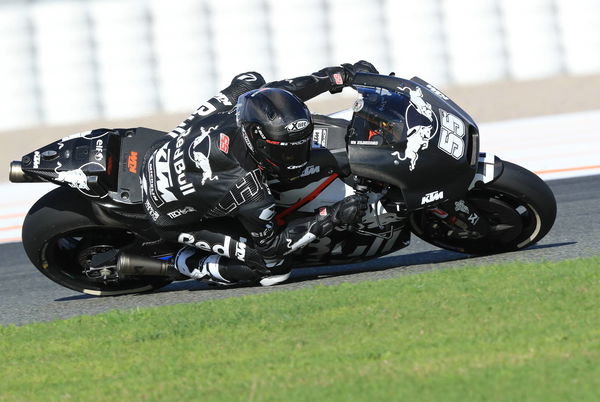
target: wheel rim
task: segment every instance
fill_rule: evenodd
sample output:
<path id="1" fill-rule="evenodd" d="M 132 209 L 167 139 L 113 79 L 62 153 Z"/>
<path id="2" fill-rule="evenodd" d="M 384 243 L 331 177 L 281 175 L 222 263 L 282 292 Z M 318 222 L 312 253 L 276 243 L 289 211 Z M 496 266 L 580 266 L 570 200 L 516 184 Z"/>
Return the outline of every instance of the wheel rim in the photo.
<path id="1" fill-rule="evenodd" d="M 164 284 L 165 278 L 146 277 L 142 281 L 135 279 L 129 279 L 106 283 L 100 279 L 91 278 L 84 272 L 89 266 L 92 256 L 97 253 L 123 247 L 135 241 L 135 235 L 131 232 L 125 230 L 102 227 L 93 227 L 73 230 L 49 240 L 42 251 L 42 271 L 52 279 L 65 286 L 75 290 L 95 295 L 115 295 L 135 291 L 139 292 L 152 289 L 154 284 Z"/>
<path id="2" fill-rule="evenodd" d="M 519 249 L 531 244 L 540 232 L 541 228 L 541 221 L 540 216 L 533 206 L 520 200 L 513 196 L 497 192 L 479 190 L 470 192 L 468 202 L 475 206 L 479 215 L 486 220 L 490 229 L 488 233 L 484 233 L 480 238 L 452 238 L 432 235 L 428 228 L 434 218 L 426 215 L 427 211 L 421 211 L 411 216 L 411 223 L 417 235 L 426 241 L 440 247 L 462 252 L 481 253 L 487 253 L 500 252 Z"/>

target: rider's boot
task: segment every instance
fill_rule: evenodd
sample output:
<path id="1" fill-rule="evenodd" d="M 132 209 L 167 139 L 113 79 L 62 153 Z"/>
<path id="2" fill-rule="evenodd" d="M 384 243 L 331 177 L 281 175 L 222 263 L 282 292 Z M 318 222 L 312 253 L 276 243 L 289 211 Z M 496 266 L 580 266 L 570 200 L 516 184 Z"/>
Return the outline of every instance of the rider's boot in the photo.
<path id="1" fill-rule="evenodd" d="M 193 247 L 186 247 L 179 251 L 174 261 L 176 269 L 182 274 L 194 279 L 201 280 L 206 280 L 214 283 L 226 285 L 245 283 L 259 283 L 264 286 L 268 286 L 283 282 L 289 278 L 290 272 L 288 268 L 286 273 L 280 270 L 266 275 L 236 260 L 213 254 L 207 256 L 206 253 Z"/>

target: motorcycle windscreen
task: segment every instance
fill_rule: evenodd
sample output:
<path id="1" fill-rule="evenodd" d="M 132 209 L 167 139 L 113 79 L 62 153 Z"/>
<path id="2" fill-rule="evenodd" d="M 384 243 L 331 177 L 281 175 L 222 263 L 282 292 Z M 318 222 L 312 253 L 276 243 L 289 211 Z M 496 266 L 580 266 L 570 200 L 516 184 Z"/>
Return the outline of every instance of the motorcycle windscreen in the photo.
<path id="1" fill-rule="evenodd" d="M 393 185 L 402 191 L 407 208 L 413 210 L 429 206 L 447 199 L 460 197 L 466 192 L 475 172 L 471 139 L 477 128 L 459 117 L 459 113 L 450 105 L 416 82 L 394 78 L 395 90 L 377 87 L 357 87 L 361 97 L 355 102 L 353 118 L 350 126 L 348 147 L 351 170 L 353 174 Z"/>

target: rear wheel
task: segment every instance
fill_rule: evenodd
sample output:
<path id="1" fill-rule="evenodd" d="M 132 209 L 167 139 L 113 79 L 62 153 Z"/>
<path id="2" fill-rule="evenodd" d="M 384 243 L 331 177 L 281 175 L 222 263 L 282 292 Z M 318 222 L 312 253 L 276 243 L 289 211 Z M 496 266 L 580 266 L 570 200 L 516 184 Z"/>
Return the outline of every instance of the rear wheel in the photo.
<path id="1" fill-rule="evenodd" d="M 169 284 L 173 279 L 161 277 L 134 277 L 125 279 L 110 277 L 105 272 L 89 270 L 94 255 L 109 254 L 136 241 L 136 235 L 127 229 L 107 226 L 97 221 L 89 201 L 75 192 L 65 188 L 57 188 L 44 196 L 32 207 L 24 221 L 22 237 L 25 250 L 30 260 L 38 270 L 56 283 L 76 291 L 99 296 L 109 296 L 149 291 Z"/>
<path id="2" fill-rule="evenodd" d="M 500 177 L 493 182 L 482 185 L 471 190 L 465 199 L 465 204 L 473 208 L 476 216 L 468 223 L 468 214 L 461 215 L 460 209 L 467 211 L 469 207 L 456 208 L 456 201 L 447 202 L 438 209 L 418 211 L 411 214 L 410 221 L 413 232 L 422 239 L 441 248 L 472 254 L 491 254 L 517 250 L 531 245 L 542 239 L 552 227 L 556 216 L 556 202 L 552 192 L 545 182 L 533 173 L 513 163 L 504 162 L 504 170 Z M 466 218 L 461 221 L 460 216 Z M 449 216 L 444 216 L 447 211 Z"/>

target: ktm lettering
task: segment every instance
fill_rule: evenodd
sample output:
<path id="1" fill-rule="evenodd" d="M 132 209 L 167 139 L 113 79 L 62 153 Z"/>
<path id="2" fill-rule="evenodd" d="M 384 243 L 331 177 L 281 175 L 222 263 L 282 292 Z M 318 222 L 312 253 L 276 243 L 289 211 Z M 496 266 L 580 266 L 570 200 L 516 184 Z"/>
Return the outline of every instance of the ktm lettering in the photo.
<path id="1" fill-rule="evenodd" d="M 444 198 L 444 195 L 443 191 L 435 191 L 425 195 L 422 199 L 421 205 L 433 202 L 437 200 L 440 200 Z"/>
<path id="2" fill-rule="evenodd" d="M 137 167 L 138 153 L 134 151 L 133 151 L 129 154 L 128 159 L 128 170 L 132 173 L 137 173 Z"/>

